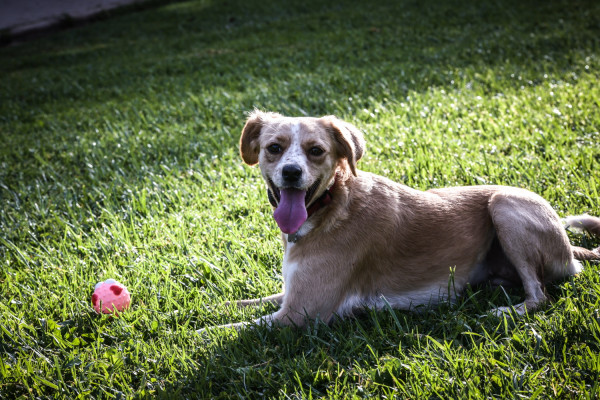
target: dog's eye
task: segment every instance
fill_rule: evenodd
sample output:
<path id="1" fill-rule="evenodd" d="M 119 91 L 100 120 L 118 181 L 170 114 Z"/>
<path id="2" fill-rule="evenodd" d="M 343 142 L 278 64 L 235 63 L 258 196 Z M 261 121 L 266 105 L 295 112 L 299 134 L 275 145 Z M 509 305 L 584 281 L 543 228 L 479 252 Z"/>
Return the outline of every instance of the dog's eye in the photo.
<path id="1" fill-rule="evenodd" d="M 322 148 L 318 147 L 313 147 L 309 150 L 309 154 L 313 156 L 318 156 L 322 155 L 325 151 Z"/>
<path id="2" fill-rule="evenodd" d="M 282 149 L 282 147 L 278 144 L 272 144 L 268 146 L 267 149 L 271 154 L 276 154 L 281 153 Z"/>

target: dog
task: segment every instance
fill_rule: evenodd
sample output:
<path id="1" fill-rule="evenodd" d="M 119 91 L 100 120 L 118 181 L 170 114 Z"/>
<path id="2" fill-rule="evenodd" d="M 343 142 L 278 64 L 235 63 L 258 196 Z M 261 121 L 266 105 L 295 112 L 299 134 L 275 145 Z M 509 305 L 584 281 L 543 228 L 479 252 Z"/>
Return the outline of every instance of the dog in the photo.
<path id="1" fill-rule="evenodd" d="M 582 272 L 581 260 L 600 260 L 600 247 L 592 250 L 571 245 L 562 222 L 547 201 L 526 189 L 502 186 L 451 187 L 421 191 L 396 183 L 384 177 L 358 170 L 357 164 L 366 149 L 363 134 L 354 126 L 335 117 L 288 117 L 275 113 L 256 110 L 249 115 L 240 137 L 240 151 L 243 161 L 249 165 L 259 164 L 276 221 L 282 233 L 284 292 L 265 298 L 235 302 L 239 306 L 273 303 L 280 305 L 279 311 L 253 321 L 260 325 L 292 325 L 301 327 L 311 320 L 329 322 L 336 316 L 344 317 L 366 308 L 381 309 L 385 307 L 408 309 L 452 299 L 468 285 L 492 284 L 506 287 L 523 286 L 526 300 L 516 306 L 493 309 L 498 313 L 514 311 L 519 315 L 535 309 L 547 300 L 543 284 Z M 585 215 L 567 218 L 567 224 L 600 236 L 600 218 Z M 249 324 L 241 322 L 221 326 L 239 328 Z"/>

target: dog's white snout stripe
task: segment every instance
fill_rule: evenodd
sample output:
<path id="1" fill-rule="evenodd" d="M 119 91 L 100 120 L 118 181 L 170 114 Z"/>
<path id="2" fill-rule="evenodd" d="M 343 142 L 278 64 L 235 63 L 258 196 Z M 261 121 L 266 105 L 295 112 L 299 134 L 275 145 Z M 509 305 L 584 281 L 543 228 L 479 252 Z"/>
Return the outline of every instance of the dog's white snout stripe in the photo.
<path id="1" fill-rule="evenodd" d="M 276 171 L 276 179 L 281 179 L 281 182 L 274 182 L 280 186 L 284 186 L 283 183 L 294 182 L 299 182 L 299 184 L 303 184 L 302 180 L 304 179 L 305 171 L 308 171 L 308 159 L 302 148 L 302 142 L 301 127 L 299 123 L 296 123 L 291 126 L 291 138 L 289 147 L 286 150 L 279 162 L 278 171 Z M 286 178 L 286 170 L 290 166 L 294 166 L 299 172 L 300 176 L 294 180 Z"/>

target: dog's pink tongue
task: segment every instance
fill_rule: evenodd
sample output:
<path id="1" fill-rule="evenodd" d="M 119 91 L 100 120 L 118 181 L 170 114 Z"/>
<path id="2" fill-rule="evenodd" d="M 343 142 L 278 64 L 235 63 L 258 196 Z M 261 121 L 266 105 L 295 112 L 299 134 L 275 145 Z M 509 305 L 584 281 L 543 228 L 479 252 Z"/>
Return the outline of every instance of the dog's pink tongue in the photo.
<path id="1" fill-rule="evenodd" d="M 281 189 L 280 194 L 280 202 L 274 213 L 274 217 L 282 232 L 288 234 L 297 232 L 300 227 L 307 220 L 307 211 L 305 205 L 305 198 L 306 192 L 298 189 Z"/>

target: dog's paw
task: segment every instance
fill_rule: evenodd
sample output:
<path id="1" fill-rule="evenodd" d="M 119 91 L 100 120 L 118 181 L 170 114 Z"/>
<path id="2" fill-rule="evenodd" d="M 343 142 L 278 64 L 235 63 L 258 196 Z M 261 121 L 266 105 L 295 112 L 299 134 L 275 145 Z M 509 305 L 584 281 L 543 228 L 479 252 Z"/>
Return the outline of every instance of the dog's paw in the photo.
<path id="1" fill-rule="evenodd" d="M 520 316 L 525 314 L 527 312 L 525 303 L 521 303 L 514 306 L 497 307 L 491 310 L 490 309 L 490 313 L 495 316 L 500 318 L 506 315 L 510 316 L 514 313 Z"/>
<path id="2" fill-rule="evenodd" d="M 203 335 L 207 334 L 209 331 L 217 329 L 221 330 L 224 329 L 233 329 L 237 331 L 239 331 L 244 328 L 251 324 L 247 322 L 239 322 L 237 323 L 233 323 L 215 326 L 206 327 L 198 330 L 196 330 L 196 333 Z"/>

